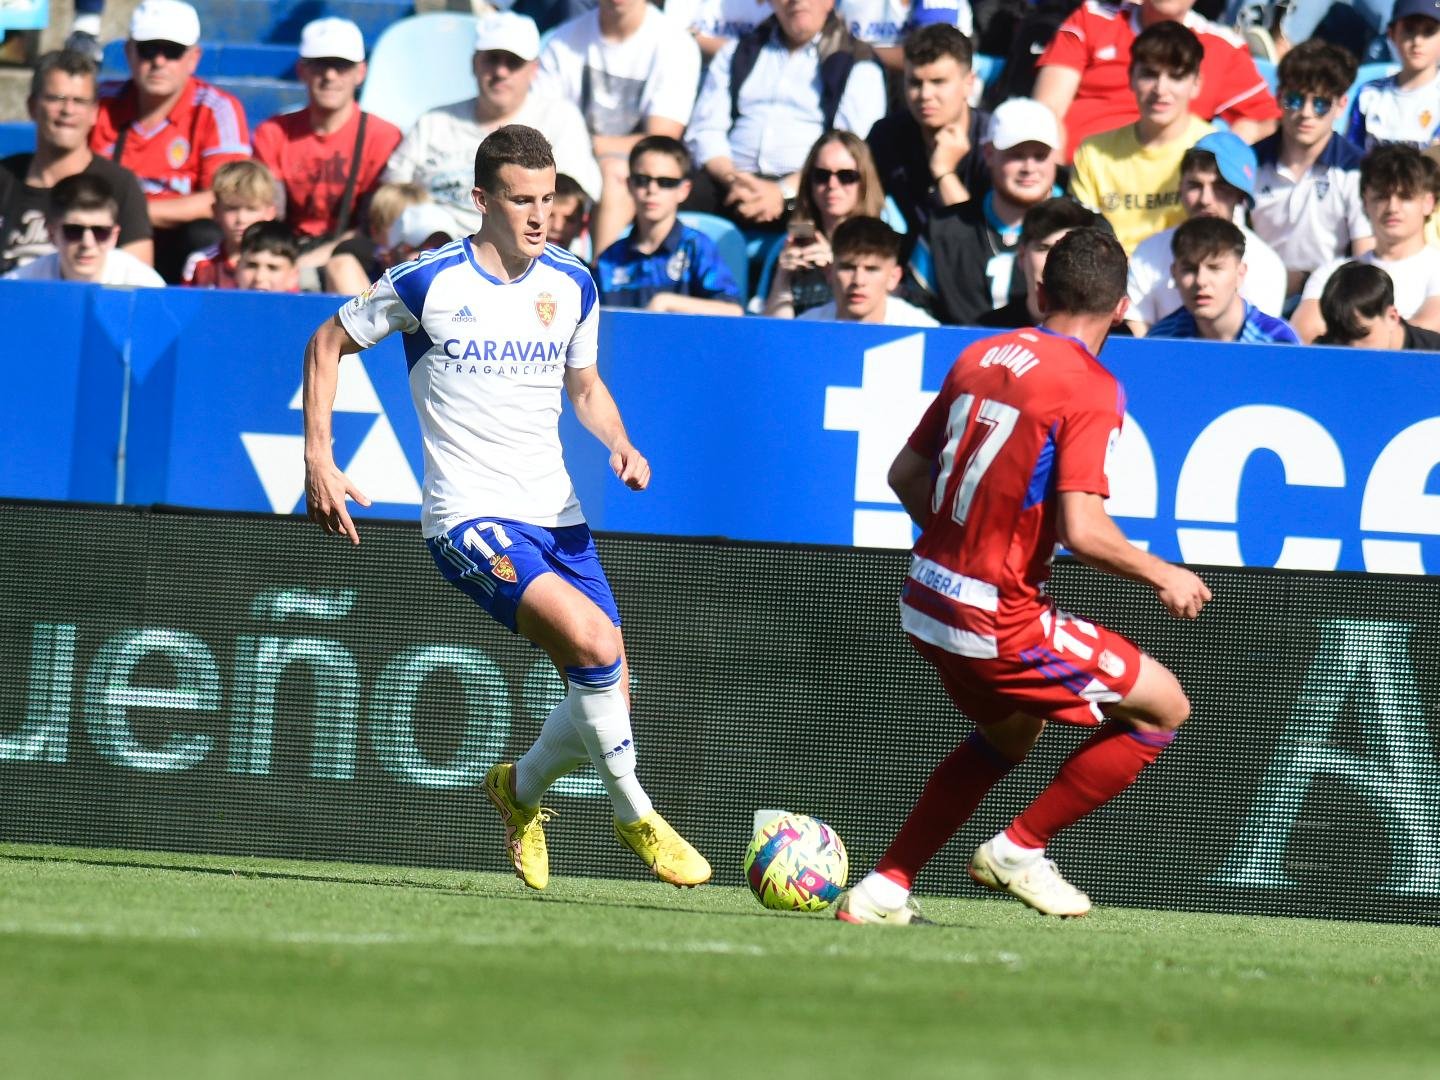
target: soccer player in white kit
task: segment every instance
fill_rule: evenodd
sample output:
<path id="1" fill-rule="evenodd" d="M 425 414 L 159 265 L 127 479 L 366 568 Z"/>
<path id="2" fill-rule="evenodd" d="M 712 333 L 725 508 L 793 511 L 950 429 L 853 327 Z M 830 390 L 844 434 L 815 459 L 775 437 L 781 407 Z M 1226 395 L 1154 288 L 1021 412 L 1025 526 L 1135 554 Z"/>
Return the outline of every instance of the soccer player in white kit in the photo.
<path id="1" fill-rule="evenodd" d="M 480 230 L 392 269 L 318 328 L 306 348 L 304 387 L 306 491 L 309 516 L 327 532 L 360 542 L 345 499 L 369 503 L 333 461 L 331 422 L 340 358 L 401 332 L 426 458 L 421 530 L 440 572 L 498 621 L 544 649 L 567 681 L 568 695 L 548 716 L 534 745 L 513 764 L 496 764 L 485 777 L 486 793 L 501 815 L 510 859 L 525 885 L 543 890 L 549 877 L 541 795 L 558 779 L 588 760 L 594 764 L 614 806 L 616 836 L 662 880 L 678 886 L 698 886 L 711 876 L 709 863 L 656 812 L 635 774 L 635 742 L 629 719 L 628 672 L 618 612 L 562 457 L 558 428 L 562 385 L 581 423 L 609 449 L 611 468 L 634 491 L 648 486 L 651 467 L 627 436 L 617 405 L 597 373 L 598 292 L 587 268 L 568 252 L 545 242 L 557 175 L 550 145 L 536 129 L 510 124 L 491 133 L 476 151 L 474 201 L 484 216 Z"/>

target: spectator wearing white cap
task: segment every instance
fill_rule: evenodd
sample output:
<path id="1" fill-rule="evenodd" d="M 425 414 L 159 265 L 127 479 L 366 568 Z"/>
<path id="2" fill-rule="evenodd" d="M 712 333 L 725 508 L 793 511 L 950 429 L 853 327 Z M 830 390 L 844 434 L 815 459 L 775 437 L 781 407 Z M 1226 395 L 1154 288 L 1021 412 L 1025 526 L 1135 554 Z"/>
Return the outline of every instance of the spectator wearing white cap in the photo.
<path id="1" fill-rule="evenodd" d="M 416 182 L 424 186 L 467 232 L 478 231 L 483 216 L 473 201 L 475 151 L 481 141 L 494 130 L 507 124 L 521 124 L 543 132 L 552 145 L 558 171 L 573 177 L 591 199 L 599 199 L 602 183 L 584 119 L 573 103 L 532 93 L 540 52 L 540 36 L 532 19 L 509 12 L 495 12 L 478 20 L 473 65 L 478 91 L 475 98 L 436 108 L 421 115 L 390 158 L 383 178 L 388 182 Z"/>
<path id="2" fill-rule="evenodd" d="M 360 28 L 348 19 L 329 17 L 312 20 L 302 30 L 297 74 L 308 90 L 306 107 L 269 118 L 257 127 L 254 138 L 255 156 L 268 167 L 285 190 L 286 222 L 302 241 L 301 267 L 322 265 L 329 257 L 337 240 L 353 235 L 353 226 L 403 135 L 398 128 L 378 116 L 364 113 L 357 104 L 357 93 L 366 75 L 366 50 Z"/>
<path id="3" fill-rule="evenodd" d="M 1026 98 L 1014 98 L 1001 104 L 990 117 L 981 151 L 989 174 L 989 187 L 983 196 L 932 211 L 909 265 L 917 282 L 935 297 L 935 309 L 942 322 L 971 326 L 983 315 L 1026 297 L 1026 283 L 1016 264 L 1023 221 L 1028 209 L 1060 194 L 1056 181 L 1063 141 L 1055 115 L 1039 102 Z"/>
<path id="4" fill-rule="evenodd" d="M 542 54 L 536 93 L 574 103 L 584 116 L 603 177 L 602 193 L 590 220 L 596 251 L 605 251 L 634 217 L 635 205 L 628 188 L 628 160 L 631 149 L 646 134 L 681 138 L 691 116 L 700 79 L 700 51 L 691 34 L 646 0 L 601 0 L 599 6 L 562 24 L 549 39 Z"/>
<path id="5" fill-rule="evenodd" d="M 179 0 L 144 0 L 133 12 L 126 52 L 132 79 L 101 87 L 99 116 L 90 136 L 91 149 L 136 173 L 146 193 L 150 218 L 155 230 L 155 266 L 168 281 L 175 281 L 188 253 L 214 242 L 213 198 L 209 190 L 215 171 L 225 163 L 250 156 L 249 134 L 241 102 L 193 75 L 201 55 L 199 18 L 192 6 Z"/>

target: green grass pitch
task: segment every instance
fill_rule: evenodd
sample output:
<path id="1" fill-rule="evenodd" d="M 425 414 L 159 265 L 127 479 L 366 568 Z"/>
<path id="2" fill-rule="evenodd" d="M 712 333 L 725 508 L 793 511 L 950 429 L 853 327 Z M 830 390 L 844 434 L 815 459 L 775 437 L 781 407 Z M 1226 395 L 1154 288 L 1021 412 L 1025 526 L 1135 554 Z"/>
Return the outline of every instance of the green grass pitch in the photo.
<path id="1" fill-rule="evenodd" d="M 1440 1057 L 1440 948 L 1434 928 L 1101 909 L 1077 922 L 1046 921 L 1012 901 L 938 898 L 923 905 L 937 928 L 856 928 L 827 917 L 769 914 L 738 888 L 679 891 L 654 883 L 558 878 L 543 895 L 494 874 L 0 844 L 0 1074 L 13 1080 L 64 1078 L 485 1077 L 1089 1077 L 1434 1077 Z"/>

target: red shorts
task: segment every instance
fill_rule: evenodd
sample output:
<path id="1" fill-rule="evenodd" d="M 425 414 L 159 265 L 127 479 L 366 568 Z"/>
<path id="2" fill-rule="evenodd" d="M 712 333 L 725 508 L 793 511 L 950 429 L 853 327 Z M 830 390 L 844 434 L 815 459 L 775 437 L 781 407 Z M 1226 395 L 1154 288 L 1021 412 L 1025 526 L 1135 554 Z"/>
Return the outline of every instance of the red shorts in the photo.
<path id="1" fill-rule="evenodd" d="M 979 726 L 1000 721 L 1019 711 L 1041 719 L 1083 726 L 1098 726 L 1104 719 L 1101 707 L 1121 701 L 1133 688 L 1139 674 L 1141 651 L 1133 642 L 1115 632 L 1057 609 L 1040 616 L 1045 632 L 1043 639 L 1029 647 L 991 659 L 978 659 L 957 655 L 911 636 L 911 641 L 919 653 L 935 667 L 948 694 L 957 707 Z"/>

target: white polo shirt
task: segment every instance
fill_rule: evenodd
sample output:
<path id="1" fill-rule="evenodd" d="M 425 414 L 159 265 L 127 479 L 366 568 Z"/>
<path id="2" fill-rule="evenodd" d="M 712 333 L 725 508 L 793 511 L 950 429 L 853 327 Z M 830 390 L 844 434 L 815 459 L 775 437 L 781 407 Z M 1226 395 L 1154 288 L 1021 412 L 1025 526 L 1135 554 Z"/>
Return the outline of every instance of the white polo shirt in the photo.
<path id="1" fill-rule="evenodd" d="M 1127 287 L 1130 304 L 1126 318 L 1151 326 L 1183 305 L 1171 274 L 1173 234 L 1176 230 L 1172 228 L 1156 233 L 1140 243 L 1130 258 Z M 1263 313 L 1279 318 L 1283 312 L 1287 282 L 1286 267 L 1280 256 L 1250 229 L 1240 226 L 1247 245 L 1244 258 L 1246 273 L 1240 288 L 1240 295 Z"/>
<path id="2" fill-rule="evenodd" d="M 1372 228 L 1364 212 L 1359 190 L 1359 171 L 1363 155 L 1345 138 L 1335 133 L 1307 174 L 1295 178 L 1277 164 L 1282 136 L 1277 132 L 1254 146 L 1259 166 L 1255 186 L 1255 205 L 1249 214 L 1251 228 L 1276 251 L 1288 268 L 1309 273 L 1330 260 L 1348 255 L 1352 241 L 1372 236 Z"/>
<path id="3" fill-rule="evenodd" d="M 1301 299 L 1319 301 L 1325 285 L 1333 271 L 1348 261 L 1373 264 L 1385 270 L 1391 278 L 1394 287 L 1395 305 L 1402 318 L 1410 319 L 1430 297 L 1440 296 L 1440 249 L 1427 245 L 1414 255 L 1398 261 L 1383 260 L 1376 257 L 1373 250 L 1352 259 L 1338 258 L 1315 271 L 1306 282 Z"/>

